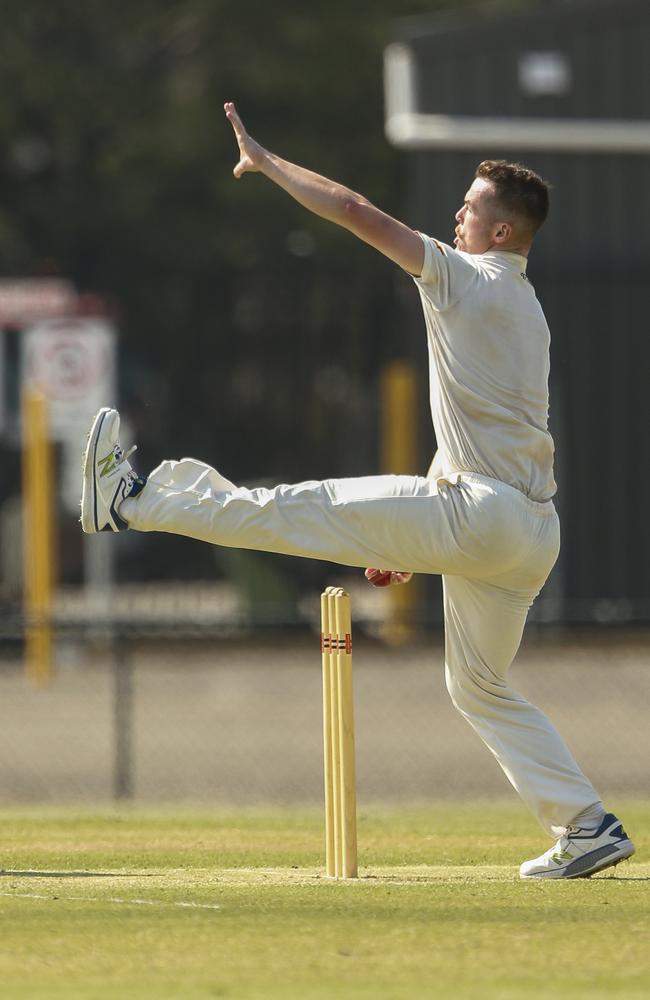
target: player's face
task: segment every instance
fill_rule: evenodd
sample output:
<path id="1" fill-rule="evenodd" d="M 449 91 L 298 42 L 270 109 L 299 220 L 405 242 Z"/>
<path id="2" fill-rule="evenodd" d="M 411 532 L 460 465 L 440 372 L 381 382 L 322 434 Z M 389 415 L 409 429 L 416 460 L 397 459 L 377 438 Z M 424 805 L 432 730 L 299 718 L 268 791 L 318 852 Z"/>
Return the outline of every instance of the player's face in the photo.
<path id="1" fill-rule="evenodd" d="M 481 178 L 475 178 L 465 197 L 463 205 L 455 215 L 456 223 L 454 245 L 458 249 L 471 254 L 483 254 L 493 246 L 495 233 L 499 228 L 499 224 L 495 219 L 495 207 L 491 182 Z"/>

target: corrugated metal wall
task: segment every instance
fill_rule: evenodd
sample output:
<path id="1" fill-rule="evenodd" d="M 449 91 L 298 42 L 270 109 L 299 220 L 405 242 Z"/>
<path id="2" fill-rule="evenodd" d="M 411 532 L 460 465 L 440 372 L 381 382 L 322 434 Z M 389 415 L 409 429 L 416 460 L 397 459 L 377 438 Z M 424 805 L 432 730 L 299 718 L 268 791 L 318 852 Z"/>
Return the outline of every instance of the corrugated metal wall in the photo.
<path id="1" fill-rule="evenodd" d="M 553 184 L 552 213 L 532 251 L 528 272 L 546 312 L 552 332 L 551 420 L 557 448 L 558 503 L 563 523 L 563 554 L 547 592 L 558 604 L 562 620 L 650 620 L 650 446 L 650 332 L 648 328 L 648 266 L 650 262 L 650 158 L 644 155 L 536 153 L 500 149 L 497 142 L 480 153 L 429 152 L 411 154 L 411 223 L 450 242 L 453 237 L 453 218 L 480 158 L 497 157 L 524 161 Z M 535 116 L 650 117 L 650 4 L 621 2 L 610 4 L 544 5 L 544 11 L 510 17 L 406 22 L 401 38 L 417 55 L 418 109 L 429 113 Z M 518 59 L 523 51 L 561 49 L 571 67 L 572 85 L 566 96 L 536 98 L 523 94 L 517 79 Z"/>

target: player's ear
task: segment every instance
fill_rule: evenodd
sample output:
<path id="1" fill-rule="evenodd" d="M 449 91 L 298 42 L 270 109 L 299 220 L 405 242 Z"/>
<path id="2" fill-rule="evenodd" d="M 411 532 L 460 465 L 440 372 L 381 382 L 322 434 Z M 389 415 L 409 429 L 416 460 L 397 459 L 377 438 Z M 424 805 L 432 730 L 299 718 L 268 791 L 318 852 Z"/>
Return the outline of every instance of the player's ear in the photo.
<path id="1" fill-rule="evenodd" d="M 496 225 L 494 235 L 494 240 L 499 243 L 507 242 L 512 234 L 512 224 L 508 222 L 501 222 Z"/>

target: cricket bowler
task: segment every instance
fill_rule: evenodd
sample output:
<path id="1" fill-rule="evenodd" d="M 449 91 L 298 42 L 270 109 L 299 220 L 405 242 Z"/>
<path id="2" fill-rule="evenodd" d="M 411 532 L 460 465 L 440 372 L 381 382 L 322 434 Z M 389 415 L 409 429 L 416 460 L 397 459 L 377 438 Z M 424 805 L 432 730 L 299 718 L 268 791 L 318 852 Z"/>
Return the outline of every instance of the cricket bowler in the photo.
<path id="1" fill-rule="evenodd" d="M 635 850 L 619 819 L 607 810 L 551 722 L 510 685 L 507 674 L 519 647 L 528 612 L 556 561 L 560 544 L 559 520 L 554 506 L 553 441 L 548 429 L 549 328 L 525 268 L 531 245 L 548 212 L 549 186 L 529 168 L 501 161 L 482 161 L 456 215 L 454 246 L 409 228 L 346 187 L 281 158 L 261 146 L 247 132 L 232 102 L 224 108 L 240 150 L 234 178 L 257 172 L 279 186 L 307 210 L 347 230 L 389 258 L 413 278 L 422 302 L 428 345 L 431 412 L 438 448 L 427 476 L 388 475 L 319 481 L 255 489 L 240 488 L 205 463 L 190 458 L 162 462 L 147 478 L 137 476 L 119 440 L 119 414 L 103 407 L 93 422 L 84 459 L 81 521 L 84 532 L 127 529 L 177 533 L 213 544 L 284 553 L 366 569 L 370 583 L 406 583 L 412 573 L 439 574 L 443 581 L 446 683 L 453 703 L 498 761 L 509 781 L 555 842 L 545 853 L 520 865 L 522 879 L 585 877 L 630 857 Z"/>

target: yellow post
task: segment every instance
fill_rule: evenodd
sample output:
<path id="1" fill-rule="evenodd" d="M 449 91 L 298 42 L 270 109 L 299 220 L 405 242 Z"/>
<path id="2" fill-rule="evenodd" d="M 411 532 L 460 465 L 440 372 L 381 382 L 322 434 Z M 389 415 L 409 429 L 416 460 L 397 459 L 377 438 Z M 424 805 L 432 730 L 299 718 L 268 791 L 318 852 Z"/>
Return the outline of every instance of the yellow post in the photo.
<path id="1" fill-rule="evenodd" d="M 386 474 L 418 474 L 417 433 L 417 380 L 413 366 L 405 361 L 395 360 L 386 364 L 381 379 L 381 406 L 380 425 L 381 471 Z"/>
<path id="2" fill-rule="evenodd" d="M 51 490 L 52 486 L 52 460 L 47 424 L 47 404 L 43 395 L 34 390 L 25 389 L 22 401 L 23 556 L 24 574 L 24 610 L 26 622 L 25 639 L 25 671 L 29 680 L 37 684 L 45 684 L 51 678 L 52 648 L 52 632 L 50 622 L 54 570 Z"/>
<path id="3" fill-rule="evenodd" d="M 380 455 L 381 472 L 385 474 L 418 474 L 417 409 L 417 379 L 413 365 L 403 360 L 394 360 L 385 366 L 381 380 Z M 391 586 L 386 595 L 390 602 L 390 617 L 381 633 L 386 641 L 397 644 L 408 640 L 413 636 L 415 611 L 419 600 L 419 585 L 416 577 L 407 584 Z M 401 566 L 383 566 L 378 569 L 405 569 Z"/>

